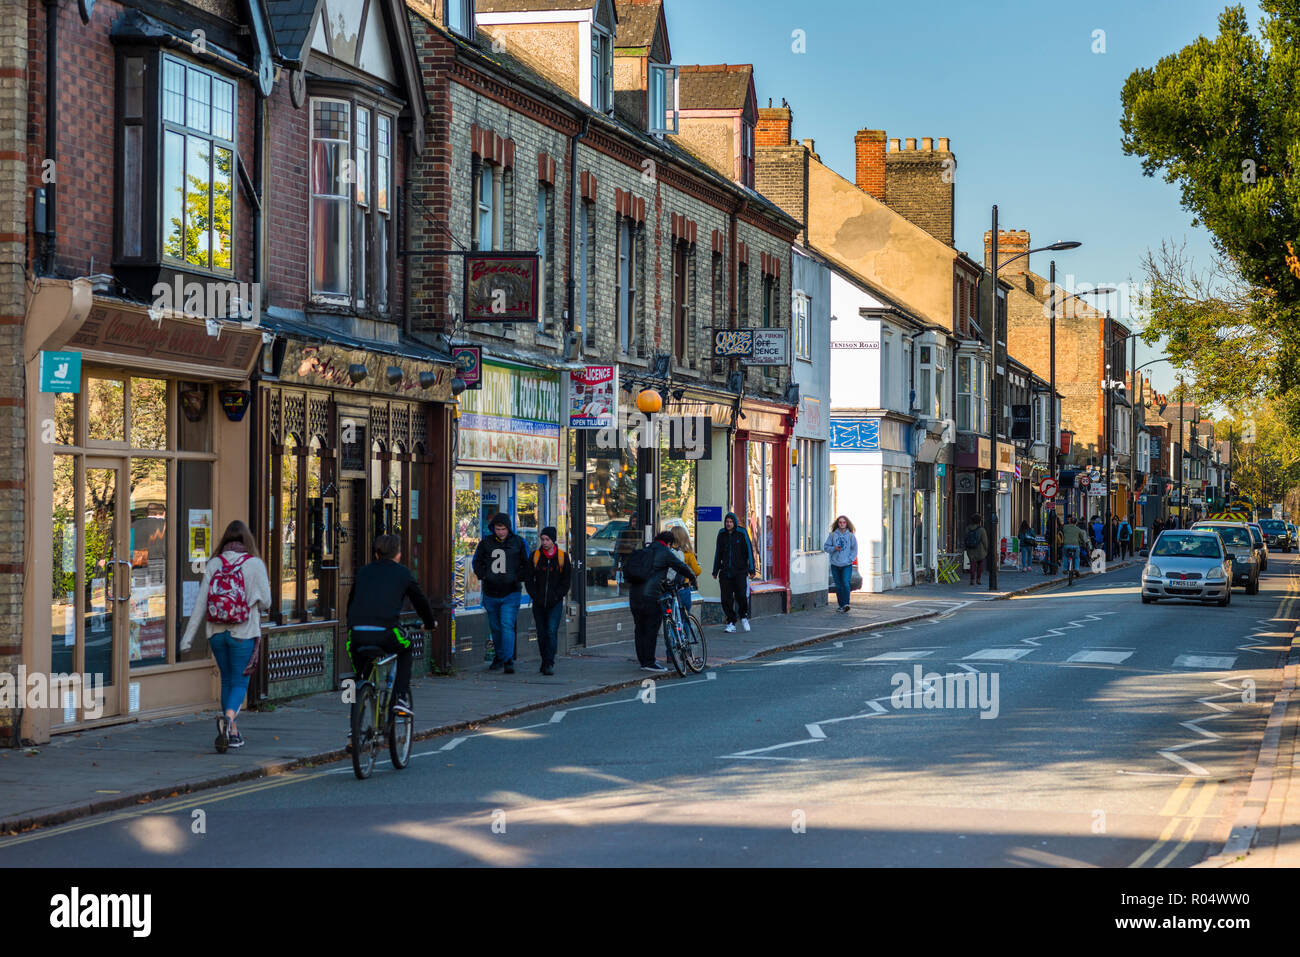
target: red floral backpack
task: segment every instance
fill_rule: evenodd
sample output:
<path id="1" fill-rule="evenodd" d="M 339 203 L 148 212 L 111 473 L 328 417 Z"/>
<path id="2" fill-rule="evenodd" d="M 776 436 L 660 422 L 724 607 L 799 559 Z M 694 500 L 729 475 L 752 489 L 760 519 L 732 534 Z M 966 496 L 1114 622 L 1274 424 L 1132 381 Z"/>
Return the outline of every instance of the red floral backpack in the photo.
<path id="1" fill-rule="evenodd" d="M 247 555 L 237 562 L 227 562 L 224 556 L 218 556 L 222 564 L 221 568 L 215 571 L 211 577 L 208 590 L 208 620 L 220 623 L 240 624 L 248 620 L 250 611 L 242 566 L 251 556 Z"/>

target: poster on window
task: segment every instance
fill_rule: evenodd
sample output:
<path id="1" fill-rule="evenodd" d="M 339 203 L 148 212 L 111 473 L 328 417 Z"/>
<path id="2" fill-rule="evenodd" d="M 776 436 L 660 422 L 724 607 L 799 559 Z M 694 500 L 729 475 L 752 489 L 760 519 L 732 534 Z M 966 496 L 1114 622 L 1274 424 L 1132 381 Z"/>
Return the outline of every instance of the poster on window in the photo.
<path id="1" fill-rule="evenodd" d="M 465 258 L 464 321 L 509 323 L 520 322 L 535 323 L 538 318 L 538 257 L 536 253 L 498 252 L 469 253 Z"/>
<path id="2" fill-rule="evenodd" d="M 211 533 L 212 529 L 212 509 L 189 509 L 188 514 L 188 529 L 189 559 L 191 563 L 198 561 L 207 561 L 210 556 L 212 545 Z"/>
<path id="3" fill-rule="evenodd" d="M 617 427 L 618 369 L 617 365 L 590 365 L 580 369 L 571 370 L 569 374 L 568 405 L 568 428 L 599 430 Z"/>

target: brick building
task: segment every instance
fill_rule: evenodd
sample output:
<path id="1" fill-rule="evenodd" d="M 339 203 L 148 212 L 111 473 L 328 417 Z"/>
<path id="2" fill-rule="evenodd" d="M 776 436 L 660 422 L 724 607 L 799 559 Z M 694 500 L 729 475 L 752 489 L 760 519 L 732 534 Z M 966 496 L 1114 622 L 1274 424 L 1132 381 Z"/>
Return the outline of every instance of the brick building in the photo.
<path id="1" fill-rule="evenodd" d="M 478 607 L 478 585 L 466 560 L 492 511 L 505 510 L 532 545 L 541 526 L 555 525 L 570 552 L 585 561 L 562 647 L 625 638 L 626 615 L 621 560 L 656 527 L 685 526 L 707 563 L 724 511 L 735 508 L 757 542 L 759 613 L 783 610 L 787 603 L 789 563 L 784 519 L 791 419 L 788 357 L 780 367 L 742 369 L 713 357 L 711 327 L 789 327 L 790 244 L 799 225 L 764 198 L 687 150 L 674 133 L 653 133 L 651 102 L 663 104 L 662 67 L 671 66 L 666 20 L 659 3 L 556 0 L 486 0 L 469 9 L 411 2 L 409 9 L 430 105 L 430 151 L 413 170 L 413 195 L 422 215 L 412 223 L 412 254 L 440 248 L 456 254 L 419 256 L 412 268 L 421 329 L 427 340 L 482 349 L 482 368 L 501 386 L 462 394 L 453 521 L 458 609 L 456 660 L 466 665 L 480 654 L 488 630 Z M 526 383 L 563 388 L 576 371 L 615 367 L 621 388 L 609 397 L 623 418 L 635 413 L 636 393 L 650 387 L 662 397 L 664 413 L 706 419 L 710 451 L 698 462 L 681 456 L 666 433 L 649 447 L 635 431 L 570 428 L 565 401 L 526 428 L 547 441 L 520 449 L 493 430 L 525 428 L 521 409 L 500 404 Z M 537 322 L 468 322 L 461 301 L 464 251 L 537 251 L 542 254 L 540 310 Z M 706 611 L 717 585 L 707 578 L 701 585 Z"/>

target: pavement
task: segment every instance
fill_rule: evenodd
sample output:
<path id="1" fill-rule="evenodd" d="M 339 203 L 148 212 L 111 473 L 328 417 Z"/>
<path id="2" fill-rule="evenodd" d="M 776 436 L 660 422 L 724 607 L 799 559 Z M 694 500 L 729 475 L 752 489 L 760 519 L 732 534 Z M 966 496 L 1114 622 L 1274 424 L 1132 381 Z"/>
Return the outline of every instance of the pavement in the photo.
<path id="1" fill-rule="evenodd" d="M 14 834 L 110 811 L 346 758 L 347 706 L 337 692 L 306 697 L 270 710 L 244 713 L 239 721 L 248 746 L 221 756 L 213 751 L 215 717 L 205 713 L 61 735 L 40 748 L 0 751 L 0 834 Z M 526 660 L 514 676 L 478 669 L 448 676 L 416 678 L 413 683 L 418 739 L 457 734 L 496 720 L 639 684 L 647 677 L 637 667 L 631 638 L 558 659 L 555 676 L 540 676 Z M 855 593 L 847 615 L 828 607 L 754 620 L 752 632 L 724 633 L 719 625 L 706 628 L 709 663 L 715 666 L 784 651 L 824 640 L 950 614 L 972 603 L 1011 598 L 1059 585 L 1061 578 L 1003 568 L 997 592 L 967 583 L 918 585 L 881 594 Z M 1300 783 L 1292 783 L 1300 741 L 1300 708 L 1287 708 L 1300 668 L 1300 639 L 1296 640 L 1266 732 L 1252 788 L 1241 814 L 1255 821 L 1232 837 L 1248 842 L 1240 852 L 1207 860 L 1208 866 L 1300 866 Z M 1133 566 L 1132 560 L 1110 570 Z"/>

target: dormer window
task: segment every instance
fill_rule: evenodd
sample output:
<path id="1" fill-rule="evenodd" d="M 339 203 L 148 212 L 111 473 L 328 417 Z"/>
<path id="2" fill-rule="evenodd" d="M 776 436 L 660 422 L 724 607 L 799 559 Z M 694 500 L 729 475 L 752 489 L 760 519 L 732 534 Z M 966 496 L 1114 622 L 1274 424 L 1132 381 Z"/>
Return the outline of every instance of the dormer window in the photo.
<path id="1" fill-rule="evenodd" d="M 650 63 L 649 68 L 649 91 L 648 132 L 659 134 L 677 134 L 679 130 L 679 97 L 678 68 L 674 66 Z"/>
<path id="2" fill-rule="evenodd" d="M 607 112 L 613 108 L 613 68 L 612 37 L 594 24 L 591 32 L 592 40 L 591 67 L 591 107 L 598 112 Z"/>
<path id="3" fill-rule="evenodd" d="M 448 29 L 464 37 L 473 38 L 475 33 L 474 10 L 474 0 L 445 0 L 445 17 L 444 21 Z"/>

